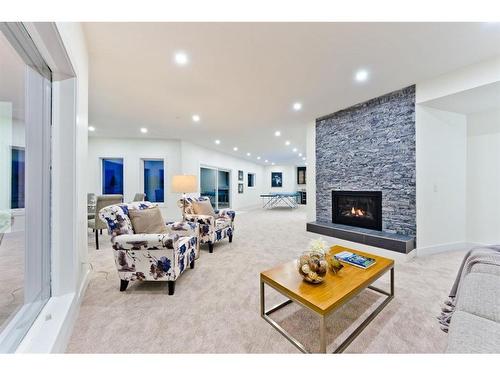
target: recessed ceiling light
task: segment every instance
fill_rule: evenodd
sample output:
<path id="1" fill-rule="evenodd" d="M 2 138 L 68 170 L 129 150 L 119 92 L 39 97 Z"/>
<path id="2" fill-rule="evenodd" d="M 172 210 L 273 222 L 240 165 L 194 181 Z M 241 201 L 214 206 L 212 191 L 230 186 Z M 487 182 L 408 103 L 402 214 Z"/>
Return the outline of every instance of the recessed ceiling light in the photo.
<path id="1" fill-rule="evenodd" d="M 293 105 L 293 109 L 296 111 L 298 111 L 302 109 L 302 103 L 298 102 L 295 102 Z"/>
<path id="2" fill-rule="evenodd" d="M 217 139 L 213 142 L 216 142 L 214 143 L 218 145 L 222 142 L 221 141 Z"/>
<path id="3" fill-rule="evenodd" d="M 238 151 L 238 147 L 233 147 L 233 151 Z"/>
<path id="4" fill-rule="evenodd" d="M 304 161 L 307 159 L 304 157 L 301 159 Z"/>
<path id="5" fill-rule="evenodd" d="M 262 158 L 259 156 L 257 156 L 257 160 L 260 160 Z"/>
<path id="6" fill-rule="evenodd" d="M 299 153 L 298 156 L 301 157 L 302 157 L 302 153 Z"/>
<path id="7" fill-rule="evenodd" d="M 368 71 L 367 71 L 363 69 L 358 71 L 357 71 L 355 75 L 355 80 L 359 82 L 363 82 L 367 80 L 368 76 Z"/>
<path id="8" fill-rule="evenodd" d="M 293 148 L 293 150 L 292 150 L 294 153 L 298 151 L 297 148 Z"/>
<path id="9" fill-rule="evenodd" d="M 175 62 L 179 65 L 185 65 L 187 64 L 189 60 L 187 54 L 184 52 L 180 51 L 175 53 L 174 58 Z"/>
<path id="10" fill-rule="evenodd" d="M 275 163 L 273 162 L 270 164 L 275 165 Z"/>
<path id="11" fill-rule="evenodd" d="M 289 146 L 291 144 L 290 141 L 287 140 L 285 143 L 286 146 Z"/>
<path id="12" fill-rule="evenodd" d="M 281 132 L 279 131 L 275 131 L 274 135 L 277 137 L 281 136 Z"/>
<path id="13" fill-rule="evenodd" d="M 200 116 L 195 114 L 195 115 L 192 116 L 192 120 L 195 122 L 199 122 L 200 120 Z"/>
<path id="14" fill-rule="evenodd" d="M 308 164 L 306 161 L 305 165 L 307 166 Z"/>
<path id="15" fill-rule="evenodd" d="M 140 132 L 145 134 L 146 133 L 148 132 L 148 129 L 146 128 L 140 128 Z"/>
<path id="16" fill-rule="evenodd" d="M 247 156 L 251 156 L 251 153 L 249 152 L 246 153 Z"/>
<path id="17" fill-rule="evenodd" d="M 263 162 L 268 163 L 268 160 L 267 159 Z"/>
<path id="18" fill-rule="evenodd" d="M 95 127 L 93 126 L 88 126 L 88 130 L 92 132 L 95 131 Z"/>

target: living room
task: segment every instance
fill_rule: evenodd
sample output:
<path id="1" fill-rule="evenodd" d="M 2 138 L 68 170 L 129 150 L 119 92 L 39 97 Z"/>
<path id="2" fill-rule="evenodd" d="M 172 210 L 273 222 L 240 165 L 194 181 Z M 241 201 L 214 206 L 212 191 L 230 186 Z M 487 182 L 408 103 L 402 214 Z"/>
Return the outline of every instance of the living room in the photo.
<path id="1" fill-rule="evenodd" d="M 215 354 L 240 354 L 232 365 L 245 367 L 253 354 L 273 354 L 262 358 L 261 370 L 278 363 L 281 354 L 344 353 L 340 356 L 310 356 L 321 361 L 333 358 L 347 369 L 354 353 L 400 366 L 433 366 L 433 360 L 450 367 L 477 368 L 476 357 L 451 355 L 485 353 L 483 367 L 493 364 L 500 351 L 500 228 L 498 186 L 500 179 L 500 24 L 482 16 L 469 20 L 463 15 L 452 23 L 379 17 L 375 22 L 354 22 L 350 19 L 321 22 L 286 17 L 267 22 L 253 15 L 245 22 L 220 22 L 220 17 L 196 19 L 185 17 L 163 20 L 130 16 L 125 19 L 84 17 L 76 22 L 2 22 L 0 26 L 0 97 L 1 170 L 7 174 L 0 193 L 0 351 L 7 353 L 136 354 L 141 367 L 150 360 L 158 367 L 154 354 L 168 354 L 171 361 L 205 358 L 207 367 Z M 409 356 L 406 364 L 393 354 L 434 354 L 426 357 Z M 90 356 L 60 356 L 77 362 Z M 103 356 L 113 367 L 116 356 Z M 307 358 L 297 369 L 310 365 Z M 225 21 L 242 21 L 230 15 Z"/>
<path id="2" fill-rule="evenodd" d="M 128 352 L 128 343 L 118 332 L 128 335 L 128 318 L 105 323 L 109 316 L 139 303 L 138 316 L 149 316 L 140 330 L 161 320 L 149 309 L 149 294 L 163 293 L 199 301 L 199 309 L 190 307 L 191 315 L 200 316 L 208 310 L 221 317 L 220 328 L 211 320 L 198 319 L 192 331 L 203 332 L 197 341 L 151 341 L 148 336 L 134 341 L 134 352 L 295 352 L 417 352 L 476 351 L 475 345 L 456 347 L 464 335 L 442 335 L 436 315 L 441 312 L 448 288 L 466 252 L 478 246 L 499 243 L 494 175 L 497 152 L 485 146 L 490 134 L 497 134 L 499 77 L 497 46 L 482 38 L 485 55 L 479 58 L 477 49 L 451 56 L 456 33 L 485 33 L 483 26 L 452 25 L 436 39 L 437 25 L 413 25 L 396 32 L 399 25 L 362 26 L 373 35 L 395 35 L 389 45 L 407 49 L 402 55 L 419 54 L 402 36 L 426 32 L 437 40 L 429 48 L 438 48 L 448 60 L 445 70 L 408 81 L 409 71 L 389 90 L 377 78 L 390 66 L 353 69 L 347 62 L 335 62 L 346 70 L 351 97 L 336 105 L 339 111 L 314 110 L 316 121 L 309 121 L 307 104 L 317 105 L 320 99 L 303 97 L 284 106 L 279 95 L 272 95 L 271 113 L 257 106 L 261 125 L 253 124 L 254 108 L 238 109 L 239 102 L 250 102 L 257 77 L 240 78 L 241 96 L 231 102 L 223 93 L 232 92 L 235 79 L 222 59 L 206 63 L 200 49 L 218 50 L 232 42 L 224 38 L 255 39 L 252 55 L 279 58 L 264 52 L 266 43 L 282 45 L 281 35 L 294 35 L 298 46 L 309 45 L 309 33 L 327 42 L 333 26 L 299 26 L 126 24 L 87 23 L 83 26 L 90 52 L 90 103 L 89 112 L 88 193 L 123 193 L 122 202 L 144 201 L 159 205 L 162 219 L 190 233 L 185 223 L 199 224 L 198 243 L 166 288 L 164 283 L 147 282 L 166 280 L 169 273 L 142 267 L 130 253 L 129 242 L 119 241 L 121 231 L 108 236 L 109 221 L 120 215 L 137 231 L 136 217 L 91 206 L 90 229 L 101 216 L 104 233 L 89 229 L 89 259 L 93 272 L 68 347 L 68 352 Z M 370 308 L 354 308 L 360 297 L 346 307 L 349 319 L 332 319 L 343 310 L 323 315 L 325 342 L 303 332 L 316 332 L 315 321 L 305 311 L 283 306 L 286 319 L 275 320 L 278 312 L 260 314 L 286 338 L 276 342 L 271 334 L 265 338 L 279 349 L 251 338 L 251 332 L 259 328 L 260 318 L 247 305 L 258 306 L 259 292 L 252 283 L 255 275 L 278 263 L 299 258 L 297 243 L 304 251 L 318 245 L 327 254 L 336 245 L 359 254 L 370 254 L 382 268 L 384 258 L 396 261 L 396 267 L 385 266 L 373 288 L 392 290 L 385 301 L 370 295 Z M 190 103 L 195 109 L 177 115 L 159 103 L 166 100 L 174 108 L 184 106 L 182 97 L 165 99 L 159 91 L 166 87 L 181 87 L 186 96 L 199 86 L 190 80 L 192 75 L 214 76 L 221 98 Z M 143 94 L 133 89 L 141 81 L 163 76 L 162 70 L 168 70 L 158 86 L 149 86 L 152 97 L 158 98 L 156 117 L 176 119 L 166 130 L 183 135 L 181 140 L 169 139 L 142 108 Z M 171 38 L 172 62 L 157 66 L 152 47 L 176 31 L 190 39 L 191 46 L 179 51 L 174 46 L 188 43 Z M 163 201 L 134 195 L 146 192 L 147 161 L 159 161 L 163 174 L 156 179 Z M 300 166 L 306 170 L 307 205 L 287 206 L 288 195 L 298 193 L 297 177 Z M 247 61 L 248 45 L 243 51 L 233 48 L 232 70 L 250 72 L 253 64 L 261 65 L 260 75 L 266 73 L 263 63 Z M 116 68 L 115 64 L 127 51 L 139 50 L 142 57 L 154 63 L 136 76 L 129 72 L 137 70 L 134 59 Z M 420 283 L 407 279 L 411 269 L 425 261 L 430 268 L 419 273 L 432 275 L 434 287 L 424 292 Z M 224 115 L 212 124 L 212 108 L 220 101 L 239 113 L 227 112 L 242 125 L 226 126 Z M 113 160 L 120 162 L 117 190 L 106 192 L 106 162 Z M 393 330 L 376 330 L 376 321 L 385 322 L 392 307 L 393 329 L 399 332 L 390 340 L 384 334 Z M 184 302 L 164 301 L 167 312 L 181 322 Z M 263 123 L 267 116 L 293 122 L 284 127 Z M 261 289 L 261 307 L 280 298 Z M 493 217 L 487 224 L 477 227 L 478 214 Z M 219 271 L 232 287 L 217 287 Z M 276 287 L 277 280 L 263 277 L 264 287 Z M 294 55 L 294 45 L 273 53 Z M 306 303 L 287 290 L 286 296 L 300 305 Z M 486 351 L 494 338 L 485 334 L 482 341 Z M 248 296 L 244 303 L 231 302 L 234 295 Z M 362 346 L 358 337 L 372 337 L 371 344 Z M 452 208 L 455 213 L 444 222 L 442 215 Z M 100 332 L 110 332 L 99 340 L 88 342 Z M 436 274 L 436 263 L 451 270 Z M 402 310 L 400 293 L 410 297 Z M 369 41 L 364 41 L 365 58 L 369 60 Z M 262 80 L 266 86 L 275 86 L 270 76 Z M 191 35 L 205 34 L 212 44 Z M 312 71 L 334 62 L 321 61 Z M 335 31 L 353 32 L 345 24 Z M 128 210 L 135 210 L 140 203 L 128 203 Z M 295 76 L 301 75 L 298 65 L 291 68 Z M 121 306 L 119 310 L 109 307 L 110 300 Z M 306 329 L 292 329 L 290 325 L 300 323 Z M 161 331 L 176 336 L 166 325 Z M 460 64 L 458 57 L 475 63 Z M 137 104 L 121 110 L 130 100 Z M 305 125 L 292 126 L 304 117 Z M 423 336 L 414 335 L 418 325 Z M 97 249 L 94 238 L 102 237 Z M 218 69 L 232 80 L 224 80 Z M 316 91 L 324 90 L 318 80 Z M 480 155 L 476 149 L 489 149 Z M 402 63 L 395 57 L 394 67 Z M 479 195 L 476 186 L 484 187 Z M 256 249 L 247 255 L 249 246 Z M 142 119 L 139 127 L 134 118 Z"/>

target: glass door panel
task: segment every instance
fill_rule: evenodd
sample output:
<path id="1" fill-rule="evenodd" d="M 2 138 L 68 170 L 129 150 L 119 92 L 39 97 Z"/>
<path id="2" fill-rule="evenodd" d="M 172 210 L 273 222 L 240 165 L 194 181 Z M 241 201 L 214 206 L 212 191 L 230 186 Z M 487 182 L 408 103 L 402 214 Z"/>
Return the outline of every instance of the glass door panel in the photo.
<path id="1" fill-rule="evenodd" d="M 218 202 L 217 209 L 230 208 L 230 173 L 227 171 L 218 170 L 218 195 L 217 193 Z"/>
<path id="2" fill-rule="evenodd" d="M 163 160 L 143 160 L 144 178 L 144 192 L 146 196 L 146 200 L 152 202 L 157 202 L 161 203 L 164 202 L 164 164 Z"/>
<path id="3" fill-rule="evenodd" d="M 202 167 L 200 169 L 200 195 L 204 196 L 209 198 L 213 207 L 216 209 L 217 207 L 216 190 L 217 192 L 217 171 L 214 169 Z"/>

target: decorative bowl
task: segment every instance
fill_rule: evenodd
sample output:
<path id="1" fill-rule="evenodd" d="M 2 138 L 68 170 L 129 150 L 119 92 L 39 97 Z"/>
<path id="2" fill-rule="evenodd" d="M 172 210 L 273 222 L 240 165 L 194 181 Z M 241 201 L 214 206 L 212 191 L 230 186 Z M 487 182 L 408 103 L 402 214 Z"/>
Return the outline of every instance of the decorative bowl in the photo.
<path id="1" fill-rule="evenodd" d="M 326 275 L 328 267 L 328 262 L 326 261 L 324 253 L 312 250 L 303 253 L 297 261 L 297 265 L 298 271 L 305 281 L 314 284 L 318 284 L 324 281 L 324 276 Z"/>
<path id="2" fill-rule="evenodd" d="M 327 261 L 329 265 L 329 269 L 334 273 L 336 274 L 337 273 L 343 268 L 343 264 L 338 260 L 334 254 L 328 254 L 327 257 Z"/>

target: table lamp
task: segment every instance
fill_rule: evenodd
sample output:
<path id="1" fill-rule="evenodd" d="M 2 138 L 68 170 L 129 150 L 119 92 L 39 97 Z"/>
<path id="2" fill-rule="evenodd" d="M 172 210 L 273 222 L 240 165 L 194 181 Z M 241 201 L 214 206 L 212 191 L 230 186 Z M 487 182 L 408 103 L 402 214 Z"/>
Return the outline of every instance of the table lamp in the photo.
<path id="1" fill-rule="evenodd" d="M 197 192 L 198 188 L 196 178 L 196 176 L 192 175 L 174 175 L 172 182 L 172 192 L 177 193 L 183 193 L 183 221 L 185 221 L 186 194 L 186 193 L 190 193 Z"/>

